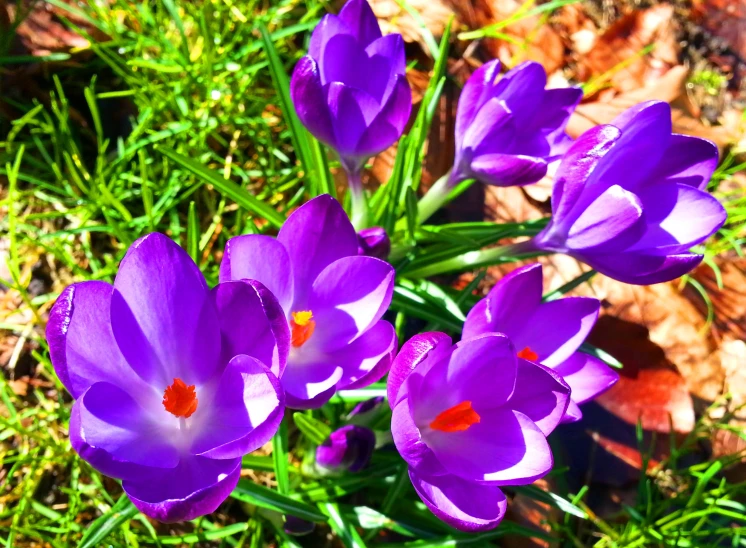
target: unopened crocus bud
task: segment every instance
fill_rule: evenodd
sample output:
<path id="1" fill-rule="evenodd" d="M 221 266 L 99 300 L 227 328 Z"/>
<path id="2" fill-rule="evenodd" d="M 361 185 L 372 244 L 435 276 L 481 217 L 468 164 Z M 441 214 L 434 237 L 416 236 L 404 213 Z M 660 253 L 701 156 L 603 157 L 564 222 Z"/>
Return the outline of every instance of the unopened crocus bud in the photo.
<path id="1" fill-rule="evenodd" d="M 354 472 L 361 470 L 368 464 L 374 449 L 376 440 L 374 432 L 367 428 L 355 425 L 347 425 L 331 433 L 329 437 L 316 451 L 316 460 L 319 465 L 330 470 L 347 470 Z"/>
<path id="2" fill-rule="evenodd" d="M 377 258 L 385 260 L 391 252 L 391 242 L 384 228 L 380 227 L 372 227 L 358 231 L 358 254 Z"/>
<path id="3" fill-rule="evenodd" d="M 314 530 L 315 526 L 313 522 L 291 515 L 286 515 L 283 530 L 288 534 L 294 536 L 301 536 L 309 534 Z"/>

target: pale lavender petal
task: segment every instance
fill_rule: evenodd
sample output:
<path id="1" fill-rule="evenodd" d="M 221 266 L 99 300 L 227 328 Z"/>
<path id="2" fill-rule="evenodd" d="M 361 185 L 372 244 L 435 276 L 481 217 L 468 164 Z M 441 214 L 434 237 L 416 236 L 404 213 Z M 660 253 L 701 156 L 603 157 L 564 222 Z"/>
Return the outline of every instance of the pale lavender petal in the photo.
<path id="1" fill-rule="evenodd" d="M 405 343 L 391 365 L 387 382 L 387 399 L 392 410 L 400 400 L 400 389 L 412 371 L 426 360 L 437 354 L 442 355 L 451 349 L 451 339 L 445 333 L 437 332 L 428 332 L 415 335 Z"/>
<path id="2" fill-rule="evenodd" d="M 337 389 L 355 389 L 362 388 L 381 379 L 388 372 L 398 345 L 398 339 L 394 327 L 388 322 L 381 320 L 376 323 L 361 336 L 344 348 L 331 354 L 329 358 L 344 364 L 343 374 L 337 385 Z"/>
<path id="3" fill-rule="evenodd" d="M 370 6 L 366 0 L 349 0 L 344 6 L 339 14 L 339 19 L 347 25 L 362 44 L 366 46 L 381 37 L 381 31 L 377 19 Z"/>
<path id="4" fill-rule="evenodd" d="M 375 258 L 354 255 L 337 260 L 321 272 L 314 282 L 308 301 L 308 308 L 313 312 L 316 325 L 315 332 L 307 344 L 323 352 L 327 352 L 341 348 L 359 336 L 380 319 L 389 306 L 392 297 L 395 273 L 393 268 L 390 264 Z"/>
<path id="5" fill-rule="evenodd" d="M 549 367 L 553 367 L 570 357 L 588 336 L 598 317 L 601 302 L 594 298 L 584 297 L 567 297 L 543 303 L 537 308 L 527 323 L 519 330 L 513 332 L 510 338 L 519 352 L 527 347 L 539 356 L 537 361 Z"/>
<path id="6" fill-rule="evenodd" d="M 535 263 L 517 269 L 505 276 L 497 283 L 486 297 L 477 303 L 468 314 L 464 325 L 462 338 L 467 339 L 479 335 L 492 332 L 504 333 L 512 338 L 521 331 L 541 303 L 543 289 L 542 270 L 541 264 Z"/>
<path id="7" fill-rule="evenodd" d="M 568 249 L 579 251 L 597 248 L 607 252 L 611 252 L 624 249 L 639 239 L 645 230 L 645 220 L 643 216 L 643 206 L 638 196 L 617 185 L 610 187 L 602 194 L 585 208 L 582 213 L 569 229 L 566 244 Z"/>
<path id="8" fill-rule="evenodd" d="M 292 350 L 288 364 L 281 380 L 285 393 L 287 406 L 296 409 L 307 409 L 321 407 L 336 391 L 337 382 L 343 377 L 343 364 L 330 361 L 326 355 L 321 355 L 311 352 L 300 352 L 297 357 Z"/>
<path id="9" fill-rule="evenodd" d="M 111 319 L 114 336 L 127 361 L 141 378 L 163 389 L 172 384 L 174 378 L 178 377 L 188 384 L 200 384 L 220 372 L 220 335 L 217 316 L 208 287 L 199 269 L 186 252 L 163 234 L 154 233 L 141 238 L 131 246 L 121 264 L 115 280 L 111 304 Z"/>
<path id="10" fill-rule="evenodd" d="M 446 470 L 435 456 L 433 452 L 423 440 L 420 431 L 414 423 L 408 399 L 403 397 L 392 410 L 391 429 L 394 442 L 398 451 L 404 460 L 412 467 L 429 476 L 447 474 Z"/>
<path id="11" fill-rule="evenodd" d="M 319 140 L 333 147 L 336 145 L 336 137 L 327 100 L 327 92 L 322 83 L 318 65 L 311 57 L 307 56 L 299 60 L 293 72 L 290 85 L 290 93 L 297 115 L 306 128 Z"/>
<path id="12" fill-rule="evenodd" d="M 702 190 L 706 189 L 718 164 L 718 147 L 713 143 L 705 139 L 686 135 L 673 134 L 670 139 L 669 146 L 667 150 L 650 179 L 654 183 L 664 179 L 668 181 L 688 185 Z"/>
<path id="13" fill-rule="evenodd" d="M 534 422 L 521 412 L 506 408 L 501 408 L 484 411 L 474 407 L 482 420 L 463 431 L 446 432 L 430 429 L 421 433 L 425 442 L 448 472 L 470 481 L 488 481 L 500 485 L 521 485 L 528 484 L 542 477 L 551 470 L 553 463 L 550 447 L 543 432 Z"/>
<path id="14" fill-rule="evenodd" d="M 99 281 L 88 281 L 71 285 L 63 291 L 50 312 L 46 332 L 46 336 L 49 343 L 51 361 L 60 380 L 74 398 L 78 398 L 93 384 L 100 381 L 123 383 L 131 388 L 134 393 L 141 392 L 146 385 L 127 363 L 117 344 L 112 331 L 109 311 L 113 289 L 112 285 Z"/>
<path id="15" fill-rule="evenodd" d="M 284 395 L 278 379 L 264 364 L 254 358 L 244 355 L 238 355 L 231 360 L 214 390 L 212 397 L 200 402 L 206 411 L 199 414 L 200 409 L 190 418 L 193 435 L 190 451 L 193 454 L 218 459 L 231 459 L 240 457 L 257 449 L 270 440 L 277 430 L 283 417 L 284 407 Z"/>
<path id="16" fill-rule="evenodd" d="M 581 404 L 594 398 L 608 389 L 618 381 L 620 375 L 599 359 L 582 352 L 575 352 L 572 356 L 553 368 L 555 372 L 562 376 L 564 380 L 570 387 L 572 391 L 571 396 L 573 402 Z"/>
<path id="17" fill-rule="evenodd" d="M 458 101 L 455 135 L 455 143 L 463 143 L 467 131 L 471 126 L 479 110 L 493 94 L 500 72 L 500 60 L 493 60 L 484 64 L 473 73 L 464 86 Z"/>
<path id="18" fill-rule="evenodd" d="M 644 208 L 647 230 L 639 241 L 628 250 L 631 251 L 649 251 L 653 254 L 672 254 L 686 252 L 692 247 L 706 240 L 724 225 L 727 218 L 727 212 L 717 199 L 708 193 L 692 186 L 680 183 L 677 184 L 651 185 L 640 192 L 640 199 Z"/>
<path id="19" fill-rule="evenodd" d="M 295 304 L 300 307 L 293 310 L 303 310 L 308 292 L 317 276 L 329 265 L 339 259 L 357 254 L 357 235 L 345 212 L 339 203 L 329 195 L 321 195 L 309 201 L 294 212 L 283 225 L 277 237 L 278 241 L 284 245 L 290 259 L 294 281 Z"/>
<path id="20" fill-rule="evenodd" d="M 507 405 L 512 409 L 523 413 L 535 423 L 545 436 L 549 435 L 562 420 L 570 401 L 570 388 L 560 375 L 542 365 L 519 359 L 517 377 L 514 391 Z"/>
<path id="21" fill-rule="evenodd" d="M 76 434 L 88 447 L 107 452 L 113 460 L 157 468 L 173 468 L 179 463 L 179 453 L 173 443 L 179 434 L 178 419 L 170 414 L 164 409 L 144 409 L 126 392 L 117 386 L 108 382 L 96 382 L 74 404 L 78 406 L 80 431 Z M 163 415 L 162 421 L 157 415 Z"/>
<path id="22" fill-rule="evenodd" d="M 589 254 L 577 254 L 578 258 L 600 272 L 621 282 L 639 285 L 646 285 L 660 283 L 673 280 L 687 273 L 696 267 L 703 260 L 703 255 L 685 253 L 665 256 L 644 254 L 640 252 L 604 254 L 599 253 Z"/>
<path id="23" fill-rule="evenodd" d="M 579 407 L 574 401 L 570 400 L 567 410 L 561 422 L 562 423 L 568 423 L 577 422 L 581 420 L 583 416 L 582 412 Z"/>
<path id="24" fill-rule="evenodd" d="M 484 183 L 499 186 L 515 186 L 531 184 L 538 181 L 546 175 L 547 169 L 547 162 L 541 158 L 530 156 L 494 153 L 475 157 L 471 164 L 471 170 L 475 178 Z"/>
<path id="25" fill-rule="evenodd" d="M 215 511 L 218 507 L 230 494 L 239 480 L 241 467 L 241 459 L 212 459 L 196 456 L 182 458 L 177 467 L 160 473 L 123 481 L 122 487 L 137 508 L 146 515 L 157 520 L 168 523 L 191 520 Z"/>
<path id="26" fill-rule="evenodd" d="M 219 320 L 222 337 L 221 351 L 223 362 L 228 363 L 235 355 L 244 354 L 254 357 L 269 367 L 278 378 L 285 369 L 290 346 L 290 333 L 285 313 L 275 297 L 265 286 L 254 280 L 227 281 L 218 285 L 212 292 Z"/>
<path id="27" fill-rule="evenodd" d="M 499 487 L 466 481 L 451 475 L 436 477 L 423 476 L 416 469 L 410 469 L 409 473 L 410 479 L 418 495 L 429 509 L 440 519 L 452 526 L 462 531 L 473 532 L 483 531 L 495 528 L 504 517 L 507 507 L 507 499 Z"/>

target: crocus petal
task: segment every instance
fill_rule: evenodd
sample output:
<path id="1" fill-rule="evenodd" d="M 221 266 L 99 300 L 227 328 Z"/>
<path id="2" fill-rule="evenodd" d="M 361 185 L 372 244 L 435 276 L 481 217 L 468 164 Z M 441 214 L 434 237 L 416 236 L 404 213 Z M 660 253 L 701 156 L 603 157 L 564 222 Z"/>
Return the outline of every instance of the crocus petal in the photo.
<path id="1" fill-rule="evenodd" d="M 326 14 L 321 19 L 314 29 L 310 38 L 308 52 L 309 56 L 317 62 L 324 59 L 326 47 L 332 37 L 341 34 L 347 34 L 354 37 L 354 33 L 350 27 L 336 15 L 332 14 Z"/>
<path id="2" fill-rule="evenodd" d="M 507 499 L 501 490 L 495 486 L 468 482 L 451 475 L 436 477 L 423 476 L 416 469 L 409 469 L 410 479 L 418 495 L 429 509 L 441 520 L 462 531 L 475 532 L 492 529 L 497 526 L 504 517 L 507 507 Z"/>
<path id="3" fill-rule="evenodd" d="M 191 520 L 214 511 L 229 495 L 238 483 L 241 467 L 241 459 L 211 459 L 198 456 L 182 457 L 177 467 L 160 473 L 123 481 L 122 487 L 137 508 L 147 516 L 168 523 Z"/>
<path id="4" fill-rule="evenodd" d="M 349 0 L 344 6 L 339 14 L 339 19 L 344 22 L 347 26 L 354 34 L 360 43 L 366 46 L 381 37 L 381 31 L 377 19 L 370 6 L 366 0 Z"/>
<path id="5" fill-rule="evenodd" d="M 294 107 L 299 118 L 304 125 L 316 138 L 332 147 L 336 146 L 336 138 L 327 101 L 327 93 L 322 84 L 321 77 L 318 65 L 309 55 L 299 60 L 293 72 L 290 85 L 290 92 Z"/>
<path id="6" fill-rule="evenodd" d="M 397 76 L 390 96 L 372 122 L 362 133 L 356 147 L 356 154 L 362 157 L 372 156 L 386 149 L 400 137 L 409 119 L 412 103 L 411 90 L 405 76 Z"/>
<path id="7" fill-rule="evenodd" d="M 376 440 L 375 433 L 368 428 L 354 425 L 346 425 L 332 433 L 316 450 L 316 462 L 322 467 L 334 470 L 348 470 L 352 472 L 356 472 L 364 468 L 369 462 L 375 448 Z"/>
<path id="8" fill-rule="evenodd" d="M 433 452 L 423 440 L 420 431 L 414 423 L 410 406 L 407 398 L 402 398 L 393 409 L 392 413 L 391 426 L 392 437 L 398 451 L 404 460 L 412 467 L 429 476 L 447 474 L 446 470 L 438 460 Z"/>
<path id="9" fill-rule="evenodd" d="M 512 332 L 511 337 L 516 349 L 520 350 L 527 347 L 539 356 L 537 361 L 549 367 L 553 367 L 570 357 L 573 353 L 584 341 L 598 318 L 600 303 L 597 299 L 585 297 L 566 297 L 541 304 L 535 311 L 528 322 L 521 329 Z"/>
<path id="10" fill-rule="evenodd" d="M 604 157 L 587 182 L 588 186 L 598 184 L 597 195 L 613 184 L 619 184 L 628 190 L 634 191 L 652 172 L 665 153 L 671 135 L 672 127 L 670 106 L 666 102 L 656 101 L 649 101 L 630 108 L 612 121 L 612 125 L 622 129 L 622 134 L 614 146 L 614 153 Z"/>
<path id="11" fill-rule="evenodd" d="M 531 156 L 502 154 L 496 153 L 478 156 L 471 162 L 471 169 L 475 178 L 484 183 L 499 186 L 511 186 L 524 185 L 536 182 L 545 176 L 547 171 L 547 162 L 540 158 Z"/>
<path id="12" fill-rule="evenodd" d="M 357 235 L 345 212 L 339 203 L 329 195 L 321 195 L 309 201 L 294 212 L 286 221 L 280 231 L 277 238 L 284 246 L 290 258 L 294 280 L 294 301 L 303 311 L 308 291 L 321 271 L 338 259 L 357 254 Z"/>
<path id="13" fill-rule="evenodd" d="M 516 364 L 515 349 L 510 340 L 503 334 L 490 333 L 474 338 L 463 340 L 455 346 L 450 360 L 440 360 L 422 374 L 416 370 L 408 379 L 410 400 L 415 420 L 420 428 L 427 426 L 441 413 L 465 401 L 470 401 L 477 413 L 496 408 L 506 402 L 513 391 L 516 380 Z"/>
<path id="14" fill-rule="evenodd" d="M 386 230 L 382 227 L 377 226 L 364 229 L 358 232 L 358 254 L 373 257 L 384 260 L 389 256 L 391 249 L 391 242 Z"/>
<path id="15" fill-rule="evenodd" d="M 687 253 L 666 256 L 645 254 L 636 252 L 628 252 L 626 253 L 604 254 L 596 253 L 583 255 L 578 253 L 577 258 L 602 273 L 616 280 L 626 283 L 640 285 L 646 285 L 660 283 L 673 280 L 687 273 L 696 267 L 703 260 L 703 255 Z"/>
<path id="16" fill-rule="evenodd" d="M 331 82 L 328 86 L 328 92 L 327 99 L 335 134 L 336 150 L 343 156 L 360 156 L 357 146 L 366 128 L 373 122 L 380 109 L 380 104 L 367 92 L 357 88 L 353 88 L 341 82 Z"/>
<path id="17" fill-rule="evenodd" d="M 515 129 L 510 121 L 512 113 L 503 100 L 497 97 L 489 99 L 479 110 L 473 122 L 466 131 L 461 146 L 474 149 L 476 154 L 486 154 L 508 150 L 515 134 Z"/>
<path id="18" fill-rule="evenodd" d="M 644 231 L 643 207 L 638 196 L 617 185 L 613 185 L 586 207 L 582 213 L 569 229 L 566 244 L 569 249 L 576 250 L 588 250 L 597 248 L 610 252 L 624 249 L 639 239 Z"/>
<path id="19" fill-rule="evenodd" d="M 222 359 L 226 363 L 239 354 L 249 355 L 269 366 L 274 374 L 279 377 L 285 369 L 290 343 L 290 335 L 285 313 L 275 297 L 265 286 L 253 279 L 220 283 L 212 292 L 219 320 L 222 337 Z"/>
<path id="20" fill-rule="evenodd" d="M 475 71 L 467 81 L 462 90 L 458 103 L 455 133 L 455 142 L 464 143 L 466 133 L 472 124 L 477 113 L 487 100 L 491 97 L 500 73 L 500 60 L 493 60 L 484 64 Z"/>
<path id="21" fill-rule="evenodd" d="M 341 348 L 359 336 L 372 325 L 379 320 L 388 307 L 392 297 L 395 273 L 393 268 L 390 264 L 375 258 L 354 255 L 340 259 L 331 264 L 321 272 L 314 282 L 308 301 L 309 309 L 313 311 L 316 329 L 309 343 L 321 351 L 326 352 Z"/>
<path id="22" fill-rule="evenodd" d="M 264 364 L 254 358 L 244 355 L 238 355 L 231 360 L 217 384 L 211 399 L 205 401 L 206 413 L 194 415 L 194 423 L 190 426 L 195 433 L 189 451 L 194 454 L 217 459 L 233 459 L 244 455 L 257 449 L 269 441 L 276 431 L 283 417 L 284 405 L 284 395 L 278 379 Z"/>
<path id="23" fill-rule="evenodd" d="M 325 85 L 335 82 L 340 82 L 352 89 L 357 89 L 367 92 L 375 101 L 380 101 L 390 74 L 390 68 L 370 63 L 364 47 L 360 45 L 354 36 L 347 34 L 341 33 L 330 37 L 325 47 L 323 57 L 319 59 L 319 65 L 321 72 L 321 82 Z"/>
<path id="24" fill-rule="evenodd" d="M 368 91 L 382 103 L 386 102 L 394 88 L 394 84 L 397 80 L 393 76 L 397 75 L 404 76 L 406 69 L 404 42 L 401 34 L 390 34 L 378 39 L 365 48 L 365 53 L 369 56 Z"/>
<path id="25" fill-rule="evenodd" d="M 718 150 L 715 144 L 705 139 L 685 135 L 673 134 L 670 139 L 669 146 L 650 179 L 652 181 L 659 181 L 665 179 L 672 182 L 688 185 L 705 191 L 718 164 Z"/>
<path id="26" fill-rule="evenodd" d="M 179 453 L 174 444 L 174 440 L 179 436 L 178 420 L 163 409 L 144 409 L 126 392 L 117 386 L 108 382 L 96 382 L 73 404 L 78 407 L 80 431 L 75 434 L 88 447 L 105 451 L 115 460 L 145 466 L 160 468 L 173 468 L 179 463 Z M 155 419 L 158 413 L 163 414 L 163 420 Z"/>
<path id="27" fill-rule="evenodd" d="M 692 186 L 680 184 L 652 185 L 644 189 L 639 195 L 644 208 L 647 230 L 640 240 L 628 250 L 650 250 L 654 254 L 664 254 L 685 252 L 695 245 L 704 241 L 716 232 L 727 221 L 727 212 L 717 199 L 708 193 Z"/>
<path id="28" fill-rule="evenodd" d="M 433 357 L 436 353 L 441 356 L 451 349 L 451 339 L 443 332 L 427 332 L 412 336 L 403 346 L 391 365 L 387 382 L 387 397 L 390 407 L 393 409 L 401 399 L 400 394 L 400 388 L 412 371 L 426 360 L 432 357 L 437 360 L 437 357 Z"/>
<path id="29" fill-rule="evenodd" d="M 616 127 L 609 125 L 599 125 L 583 133 L 575 142 L 566 153 L 561 162 L 554 177 L 554 183 L 552 195 L 552 203 L 553 217 L 560 222 L 569 215 L 574 206 L 577 202 L 584 188 L 586 180 L 597 167 L 604 156 L 609 153 L 613 145 L 621 136 L 621 131 Z"/>
<path id="30" fill-rule="evenodd" d="M 571 115 L 582 98 L 583 92 L 581 88 L 577 87 L 566 87 L 568 88 L 549 89 L 545 90 L 542 99 L 541 106 L 535 114 L 532 123 L 534 129 L 538 129 L 551 130 L 551 135 L 559 131 L 563 132 Z"/>
<path id="31" fill-rule="evenodd" d="M 523 413 L 506 408 L 500 408 L 481 412 L 475 408 L 480 416 L 480 422 L 473 424 L 465 431 L 446 432 L 430 429 L 422 433 L 425 442 L 448 472 L 470 481 L 488 481 L 500 485 L 510 484 L 515 485 L 529 484 L 542 477 L 551 470 L 553 462 L 551 450 L 544 434 L 538 426 Z"/>
<path id="32" fill-rule="evenodd" d="M 500 332 L 512 337 L 521 331 L 541 303 L 542 293 L 542 266 L 538 262 L 530 265 L 514 270 L 497 283 L 486 297 L 477 303 L 468 314 L 464 325 L 462 338 L 466 339 L 490 332 Z"/>
<path id="33" fill-rule="evenodd" d="M 546 82 L 546 73 L 540 62 L 528 61 L 517 66 L 506 73 L 499 82 L 495 93 L 499 94 L 515 118 L 517 128 L 530 124 L 536 112 L 542 105 Z"/>
<path id="34" fill-rule="evenodd" d="M 509 407 L 524 414 L 535 423 L 545 436 L 549 435 L 560 422 L 564 415 L 570 401 L 570 388 L 560 375 L 539 364 L 519 359 L 515 389 L 509 401 Z"/>
<path id="35" fill-rule="evenodd" d="M 138 240 L 130 248 L 121 264 L 115 280 L 111 304 L 111 319 L 114 336 L 128 363 L 145 380 L 164 389 L 177 377 L 189 384 L 198 384 L 212 377 L 219 369 L 220 335 L 217 318 L 208 287 L 199 269 L 186 252 L 163 234 L 153 233 Z"/>
<path id="36" fill-rule="evenodd" d="M 295 356 L 291 350 L 290 358 L 282 379 L 282 384 L 286 397 L 286 405 L 291 408 L 298 409 L 308 409 L 321 407 L 335 393 L 337 384 L 342 377 L 344 364 L 331 361 L 327 355 L 308 351 L 304 349 Z"/>
<path id="37" fill-rule="evenodd" d="M 328 357 L 333 360 L 344 364 L 343 374 L 337 385 L 337 389 L 353 389 L 362 388 L 381 379 L 389 369 L 398 345 L 398 339 L 394 327 L 388 322 L 381 320 L 375 324 L 361 336 L 347 346 Z"/>
<path id="38" fill-rule="evenodd" d="M 567 410 L 564 415 L 562 419 L 561 423 L 570 423 L 579 421 L 582 419 L 583 415 L 581 410 L 577 404 L 571 400 L 570 401 Z"/>
<path id="39" fill-rule="evenodd" d="M 564 381 L 569 385 L 572 391 L 571 396 L 574 403 L 581 404 L 594 398 L 614 385 L 619 380 L 619 375 L 607 365 L 599 359 L 582 352 L 575 352 L 572 356 L 553 368 L 555 372 L 562 376 Z"/>
<path id="40" fill-rule="evenodd" d="M 57 374 L 63 384 L 74 398 L 78 398 L 93 384 L 100 381 L 115 383 L 123 383 L 132 388 L 133 393 L 141 393 L 146 385 L 128 365 L 117 344 L 112 331 L 109 311 L 113 289 L 112 285 L 99 281 L 88 281 L 69 286 L 61 293 L 50 313 L 46 333 L 49 344 L 51 360 Z"/>

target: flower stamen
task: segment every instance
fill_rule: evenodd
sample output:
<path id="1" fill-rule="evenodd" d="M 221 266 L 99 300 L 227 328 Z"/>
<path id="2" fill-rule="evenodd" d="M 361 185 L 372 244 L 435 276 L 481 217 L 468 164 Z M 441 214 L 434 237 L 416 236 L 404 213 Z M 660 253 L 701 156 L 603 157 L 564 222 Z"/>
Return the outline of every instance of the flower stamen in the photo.
<path id="1" fill-rule="evenodd" d="M 195 386 L 191 385 L 187 386 L 180 378 L 174 378 L 174 383 L 165 389 L 162 403 L 165 409 L 173 415 L 182 419 L 188 418 L 196 411 L 198 403 Z"/>
<path id="2" fill-rule="evenodd" d="M 537 362 L 539 357 L 537 353 L 530 349 L 527 345 L 524 349 L 517 353 L 517 357 L 530 361 Z"/>
<path id="3" fill-rule="evenodd" d="M 479 423 L 482 418 L 473 410 L 471 401 L 464 401 L 440 413 L 429 425 L 432 429 L 444 432 L 456 432 L 465 431 L 474 424 Z"/>
<path id="4" fill-rule="evenodd" d="M 299 347 L 306 343 L 313 333 L 315 329 L 315 321 L 312 319 L 313 317 L 312 311 L 307 311 L 291 312 L 292 320 L 290 321 L 291 335 L 291 343 L 293 347 Z"/>

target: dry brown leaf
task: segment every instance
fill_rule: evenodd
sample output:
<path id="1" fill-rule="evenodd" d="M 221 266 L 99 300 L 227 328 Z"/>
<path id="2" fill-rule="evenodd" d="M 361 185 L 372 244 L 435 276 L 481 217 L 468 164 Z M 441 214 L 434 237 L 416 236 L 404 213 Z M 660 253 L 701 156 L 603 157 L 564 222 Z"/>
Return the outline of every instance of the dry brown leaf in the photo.
<path id="1" fill-rule="evenodd" d="M 17 35 L 23 45 L 32 55 L 43 56 L 56 52 L 65 51 L 76 48 L 86 48 L 90 45 L 87 39 L 67 29 L 65 25 L 57 16 L 55 7 L 45 2 L 41 2 L 36 4 L 26 16 L 16 30 Z M 8 4 L 7 11 L 10 20 L 14 20 L 18 9 L 18 5 Z M 70 18 L 70 14 L 66 13 L 66 17 Z"/>
<path id="2" fill-rule="evenodd" d="M 616 89 L 622 92 L 631 91 L 656 80 L 670 68 L 677 63 L 679 47 L 676 39 L 676 31 L 673 15 L 673 6 L 666 4 L 660 4 L 644 10 L 634 10 L 618 20 L 597 39 L 590 50 L 578 58 L 578 78 L 583 81 L 601 77 L 605 78 L 611 73 L 609 83 Z M 650 55 L 642 56 L 641 52 L 652 44 L 656 45 Z"/>
<path id="3" fill-rule="evenodd" d="M 402 34 L 406 42 L 418 42 L 422 47 L 423 51 L 428 51 L 419 22 L 415 20 L 410 13 L 394 0 L 370 0 L 369 2 L 381 25 L 384 34 L 396 32 Z M 452 9 L 440 0 L 408 0 L 408 5 L 417 12 L 432 35 L 437 38 L 443 35 L 446 25 L 453 14 Z M 458 28 L 454 27 L 454 32 Z"/>
<path id="4" fill-rule="evenodd" d="M 494 38 L 484 39 L 484 46 L 491 57 L 500 59 L 506 66 L 511 67 L 525 60 L 533 60 L 541 63 L 550 74 L 564 65 L 564 46 L 558 33 L 538 16 L 527 16 L 499 31 L 514 38 L 521 43 L 514 43 Z M 459 20 L 466 26 L 472 29 L 479 29 L 507 19 L 519 9 L 523 3 L 516 0 L 448 0 Z"/>
<path id="5" fill-rule="evenodd" d="M 729 45 L 742 59 L 746 59 L 746 0 L 693 0 L 693 16 L 696 21 L 709 31 L 726 41 Z"/>
<path id="6" fill-rule="evenodd" d="M 559 515 L 559 510 L 546 503 L 540 502 L 533 498 L 518 493 L 509 502 L 507 517 L 510 521 L 531 529 L 537 529 L 546 535 L 554 536 L 548 521 L 552 518 L 556 519 Z M 547 541 L 534 538 L 527 538 L 523 535 L 506 535 L 500 544 L 506 548 L 547 548 L 552 545 Z M 558 486 L 553 478 L 547 477 L 534 482 L 534 486 L 546 492 L 556 492 Z"/>
<path id="7" fill-rule="evenodd" d="M 643 458 L 639 450 L 602 435 L 597 432 L 589 432 L 594 441 L 598 443 L 601 447 L 627 464 L 638 470 L 642 469 Z M 647 463 L 646 470 L 649 474 L 661 462 L 651 457 Z"/>
<path id="8" fill-rule="evenodd" d="M 746 259 L 735 256 L 722 256 L 715 259 L 716 264 L 719 269 L 723 287 L 719 288 L 716 273 L 709 265 L 703 264 L 693 271 L 692 275 L 705 289 L 713 307 L 713 326 L 716 337 L 721 338 L 725 335 L 729 334 L 738 339 L 746 340 Z M 707 315 L 707 305 L 700 294 L 691 286 L 687 286 L 685 294 L 697 308 L 703 316 Z"/>

